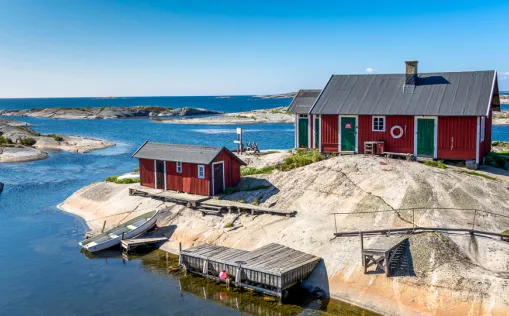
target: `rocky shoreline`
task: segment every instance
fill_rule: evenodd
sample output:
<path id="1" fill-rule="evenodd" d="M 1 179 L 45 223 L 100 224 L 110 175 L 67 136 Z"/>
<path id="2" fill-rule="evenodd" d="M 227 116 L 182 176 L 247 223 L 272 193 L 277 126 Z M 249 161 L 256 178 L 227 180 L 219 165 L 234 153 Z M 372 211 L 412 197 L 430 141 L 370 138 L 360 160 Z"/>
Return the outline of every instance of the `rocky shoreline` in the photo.
<path id="1" fill-rule="evenodd" d="M 473 208 L 509 215 L 508 186 L 506 182 L 489 179 L 452 169 L 438 169 L 414 162 L 359 155 L 335 157 L 289 171 L 276 171 L 271 174 L 244 176 L 239 187 L 267 187 L 259 190 L 237 192 L 223 198 L 248 203 L 257 200 L 263 206 L 297 211 L 297 217 L 283 218 L 266 214 L 257 216 L 230 214 L 222 216 L 206 216 L 185 206 L 137 196 L 129 196 L 128 189 L 140 184 L 95 183 L 79 190 L 59 205 L 60 209 L 84 218 L 90 228 L 100 230 L 106 217 L 108 228 L 152 209 L 163 210 L 156 233 L 168 236 L 170 240 L 161 247 L 167 252 L 178 253 L 179 241 L 185 248 L 207 243 L 249 250 L 274 242 L 322 257 L 324 261 L 313 273 L 306 285 L 321 288 L 333 298 L 348 302 L 385 315 L 434 315 L 505 314 L 509 312 L 509 278 L 509 245 L 499 239 L 458 234 L 426 233 L 409 235 L 409 266 L 399 275 L 388 278 L 383 274 L 365 274 L 360 261 L 360 245 L 358 237 L 334 237 L 335 223 L 332 213 L 337 212 L 339 206 L 346 215 L 340 216 L 336 224 L 339 231 L 354 231 L 387 227 L 407 227 L 413 215 L 403 209 L 422 208 L 423 212 L 415 212 L 416 224 L 423 227 L 441 226 L 460 227 L 471 225 L 471 214 L 466 211 Z M 482 215 L 477 222 L 478 229 L 501 232 L 509 228 L 509 219 Z M 273 155 L 260 156 L 249 162 L 251 167 L 261 167 L 264 159 L 270 164 L 289 155 L 285 150 Z M 384 236 L 366 237 L 365 247 L 375 243 Z M 378 211 L 395 209 L 395 213 L 360 214 L 363 211 Z M 133 212 L 126 217 L 128 210 Z"/>
<path id="2" fill-rule="evenodd" d="M 188 116 L 203 115 L 222 114 L 223 112 L 216 111 L 199 108 L 194 108 L 188 107 L 175 109 L 163 107 L 151 106 L 134 106 L 132 107 L 107 107 L 67 108 L 38 108 L 23 110 L 0 110 L 0 115 L 7 116 L 21 116 L 40 117 L 60 119 L 114 119 L 137 118 L 143 118 L 177 116 L 183 117 Z"/>
<path id="3" fill-rule="evenodd" d="M 176 119 L 166 118 L 156 119 L 155 121 L 160 123 L 175 124 L 199 124 L 222 125 L 234 124 L 238 125 L 243 124 L 272 123 L 294 123 L 295 119 L 294 114 L 287 111 L 287 106 L 274 108 L 250 111 L 217 115 L 206 117 Z"/>
<path id="4" fill-rule="evenodd" d="M 0 162 L 25 162 L 45 159 L 50 156 L 43 150 L 60 150 L 78 153 L 86 153 L 93 150 L 102 149 L 117 145 L 113 142 L 95 138 L 78 136 L 49 134 L 50 135 L 43 135 L 30 128 L 31 124 L 4 118 L 0 118 Z"/>

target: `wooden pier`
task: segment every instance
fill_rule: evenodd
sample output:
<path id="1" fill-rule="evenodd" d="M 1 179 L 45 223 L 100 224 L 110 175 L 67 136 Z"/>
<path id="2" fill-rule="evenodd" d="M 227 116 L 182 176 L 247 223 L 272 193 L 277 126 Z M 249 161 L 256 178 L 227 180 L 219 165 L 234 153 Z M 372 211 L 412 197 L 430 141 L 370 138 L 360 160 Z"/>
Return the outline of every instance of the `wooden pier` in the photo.
<path id="1" fill-rule="evenodd" d="M 134 188 L 129 188 L 129 195 L 134 196 L 142 196 L 160 200 L 164 202 L 169 202 L 184 205 L 190 208 L 199 210 L 204 215 L 219 215 L 223 213 L 248 213 L 254 215 L 266 214 L 292 217 L 296 215 L 296 211 L 281 210 L 233 201 L 227 200 L 215 199 L 208 196 L 195 195 L 173 191 L 168 191 L 149 188 L 139 186 Z"/>
<path id="2" fill-rule="evenodd" d="M 121 242 L 121 246 L 123 250 L 123 252 L 128 253 L 134 250 L 138 247 L 151 245 L 169 240 L 165 237 L 157 237 L 155 238 L 137 238 L 122 240 Z"/>
<path id="3" fill-rule="evenodd" d="M 263 247 L 250 251 L 206 244 L 184 250 L 180 253 L 180 262 L 189 272 L 224 282 L 227 281 L 219 279 L 219 274 L 222 270 L 226 271 L 232 284 L 238 287 L 250 289 L 267 294 L 283 298 L 288 294 L 287 290 L 309 276 L 321 258 L 277 244 L 272 243 Z"/>
<path id="4" fill-rule="evenodd" d="M 408 237 L 394 236 L 379 238 L 375 243 L 368 247 L 364 248 L 364 243 L 363 236 L 362 233 L 360 237 L 361 239 L 362 265 L 364 266 L 364 273 L 368 275 L 368 268 L 374 265 L 375 267 L 375 273 L 385 272 L 386 276 L 389 277 L 397 266 L 404 250 L 408 242 Z"/>

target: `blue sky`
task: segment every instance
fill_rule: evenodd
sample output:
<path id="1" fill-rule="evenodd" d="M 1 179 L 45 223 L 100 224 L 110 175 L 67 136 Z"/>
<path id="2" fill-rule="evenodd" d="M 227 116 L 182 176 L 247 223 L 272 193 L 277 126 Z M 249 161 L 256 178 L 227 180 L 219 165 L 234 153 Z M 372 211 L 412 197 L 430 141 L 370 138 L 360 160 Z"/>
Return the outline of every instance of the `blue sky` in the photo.
<path id="1" fill-rule="evenodd" d="M 199 95 L 264 94 L 294 91 L 300 88 L 322 88 L 331 74 L 364 73 L 370 71 L 381 73 L 404 72 L 404 60 L 418 59 L 420 72 L 498 69 L 501 90 L 509 90 L 509 0 L 419 1 L 315 1 L 190 1 L 174 1 L 0 0 L 0 97 L 110 96 L 133 95 Z"/>

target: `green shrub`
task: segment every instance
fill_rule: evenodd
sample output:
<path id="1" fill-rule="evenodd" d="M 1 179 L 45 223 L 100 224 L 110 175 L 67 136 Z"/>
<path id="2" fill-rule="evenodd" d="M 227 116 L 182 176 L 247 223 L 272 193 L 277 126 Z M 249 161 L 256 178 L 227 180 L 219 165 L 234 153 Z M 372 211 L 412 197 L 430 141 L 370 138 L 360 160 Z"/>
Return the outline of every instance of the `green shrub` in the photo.
<path id="1" fill-rule="evenodd" d="M 118 180 L 118 176 L 110 176 L 106 178 L 106 181 L 109 182 L 116 182 Z"/>
<path id="2" fill-rule="evenodd" d="M 36 136 L 41 136 L 41 133 L 37 132 L 34 132 L 33 135 Z"/>
<path id="3" fill-rule="evenodd" d="M 426 161 L 425 160 L 424 165 L 438 168 L 442 169 L 446 169 L 448 167 L 445 164 L 439 161 L 433 161 L 429 160 L 431 161 Z"/>
<path id="4" fill-rule="evenodd" d="M 278 150 L 269 150 L 267 153 L 269 154 L 280 153 L 280 151 Z"/>
<path id="5" fill-rule="evenodd" d="M 494 141 L 492 142 L 492 146 L 498 146 L 502 144 L 503 144 L 503 142 L 498 140 L 499 141 Z"/>
<path id="6" fill-rule="evenodd" d="M 232 222 L 229 222 L 225 224 L 224 227 L 225 228 L 232 228 L 234 226 Z"/>
<path id="7" fill-rule="evenodd" d="M 6 137 L 0 136 L 0 145 L 6 145 L 11 144 L 13 143 L 11 139 Z"/>
<path id="8" fill-rule="evenodd" d="M 53 138 L 56 141 L 61 141 L 65 140 L 61 137 L 55 134 L 49 134 L 45 136 Z"/>
<path id="9" fill-rule="evenodd" d="M 297 149 L 294 154 L 284 159 L 284 163 L 276 166 L 277 170 L 286 171 L 311 164 L 325 159 L 325 156 L 316 149 L 306 150 L 301 149 Z"/>
<path id="10" fill-rule="evenodd" d="M 486 156 L 485 160 L 486 164 L 487 164 L 494 167 L 505 169 L 507 169 L 506 165 L 507 161 L 507 159 L 504 155 L 493 152 L 491 152 Z"/>
<path id="11" fill-rule="evenodd" d="M 254 199 L 250 204 L 256 206 L 258 206 L 260 203 L 258 199 Z"/>
<path id="12" fill-rule="evenodd" d="M 20 139 L 20 143 L 23 145 L 28 146 L 33 146 L 36 142 L 37 141 L 32 138 L 28 137 Z"/>
<path id="13" fill-rule="evenodd" d="M 254 116 L 251 116 L 252 121 L 253 120 L 257 120 L 258 119 Z"/>
<path id="14" fill-rule="evenodd" d="M 134 172 L 139 172 L 139 168 L 138 167 L 134 169 Z"/>
<path id="15" fill-rule="evenodd" d="M 243 199 L 242 199 L 237 202 L 245 204 L 247 202 Z"/>
<path id="16" fill-rule="evenodd" d="M 504 231 L 500 234 L 507 235 L 509 236 L 509 229 Z"/>

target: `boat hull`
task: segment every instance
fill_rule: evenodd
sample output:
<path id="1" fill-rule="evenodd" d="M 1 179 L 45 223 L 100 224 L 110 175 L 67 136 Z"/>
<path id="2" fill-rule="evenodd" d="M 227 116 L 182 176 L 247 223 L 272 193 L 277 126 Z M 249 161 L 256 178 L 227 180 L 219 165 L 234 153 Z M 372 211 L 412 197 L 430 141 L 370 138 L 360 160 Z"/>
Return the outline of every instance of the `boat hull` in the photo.
<path id="1" fill-rule="evenodd" d="M 88 241 L 86 240 L 79 243 L 81 247 L 90 252 L 95 252 L 107 249 L 112 247 L 117 246 L 121 243 L 122 236 L 117 236 L 119 237 L 114 238 L 92 245 L 89 243 L 84 243 Z M 142 234 L 154 227 L 156 223 L 157 219 L 158 212 L 156 212 L 151 218 L 144 223 L 138 227 L 130 231 L 124 233 L 124 239 L 130 239 Z"/>

